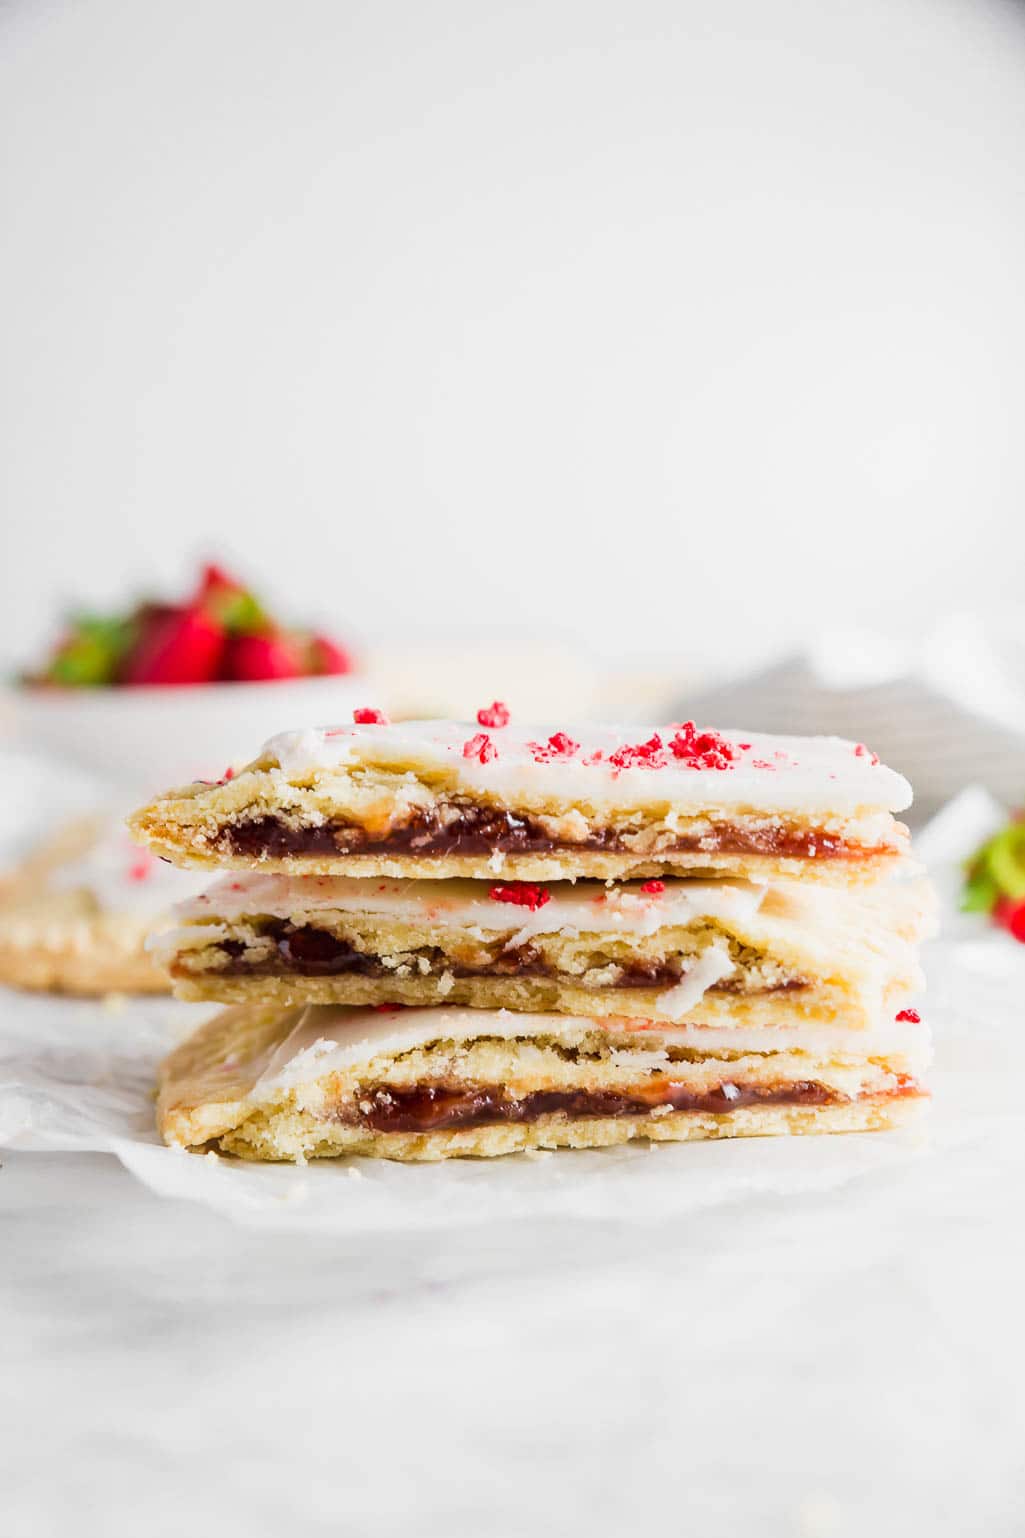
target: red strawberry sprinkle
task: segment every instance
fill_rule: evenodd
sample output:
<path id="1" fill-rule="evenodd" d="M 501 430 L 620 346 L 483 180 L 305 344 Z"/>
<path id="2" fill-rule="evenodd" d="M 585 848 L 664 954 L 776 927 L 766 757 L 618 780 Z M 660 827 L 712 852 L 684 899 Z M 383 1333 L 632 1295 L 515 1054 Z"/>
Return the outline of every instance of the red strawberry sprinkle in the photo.
<path id="1" fill-rule="evenodd" d="M 353 723 L 362 725 L 369 724 L 389 724 L 388 719 L 382 711 L 370 708 L 358 708 L 353 710 Z"/>
<path id="2" fill-rule="evenodd" d="M 532 913 L 549 902 L 551 893 L 544 886 L 522 882 L 506 884 L 497 884 L 490 887 L 489 896 L 492 901 L 514 904 L 527 907 Z"/>
<path id="3" fill-rule="evenodd" d="M 674 757 L 688 767 L 700 769 L 728 770 L 737 756 L 737 748 L 714 730 L 697 731 L 693 720 L 681 724 L 669 745 Z"/>
<path id="4" fill-rule="evenodd" d="M 548 747 L 554 755 L 561 757 L 572 757 L 579 749 L 579 743 L 573 741 L 565 732 L 559 731 L 552 735 L 548 741 Z"/>
<path id="5" fill-rule="evenodd" d="M 580 744 L 575 742 L 565 732 L 559 731 L 552 735 L 544 745 L 530 740 L 526 745 L 537 763 L 548 763 L 556 759 L 572 757 L 579 750 Z"/>
<path id="6" fill-rule="evenodd" d="M 659 879 L 652 879 L 643 883 L 640 889 L 642 893 L 652 896 L 661 896 L 665 891 L 665 882 Z"/>
<path id="7" fill-rule="evenodd" d="M 463 744 L 463 756 L 468 759 L 477 758 L 482 765 L 494 760 L 498 757 L 498 751 L 495 745 L 486 733 L 479 733 Z"/>
<path id="8" fill-rule="evenodd" d="M 864 743 L 857 743 L 854 748 L 854 755 L 860 757 L 869 757 L 871 766 L 877 766 L 880 761 L 879 756 L 873 752 Z"/>
<path id="9" fill-rule="evenodd" d="M 907 1008 L 900 1011 L 895 1017 L 897 1022 L 901 1022 L 920 1023 L 921 1017 L 917 1010 L 911 1008 Z"/>
<path id="10" fill-rule="evenodd" d="M 609 755 L 608 761 L 615 769 L 636 768 L 646 768 L 655 769 L 665 767 L 668 762 L 666 747 L 657 733 L 645 742 L 632 745 L 626 744 Z"/>
<path id="11" fill-rule="evenodd" d="M 128 869 L 128 879 L 134 882 L 140 882 L 148 878 L 152 867 L 153 856 L 143 851 Z"/>
<path id="12" fill-rule="evenodd" d="M 477 711 L 477 721 L 482 726 L 492 728 L 500 728 L 508 725 L 510 718 L 509 710 L 503 702 L 495 700 L 490 706 Z"/>

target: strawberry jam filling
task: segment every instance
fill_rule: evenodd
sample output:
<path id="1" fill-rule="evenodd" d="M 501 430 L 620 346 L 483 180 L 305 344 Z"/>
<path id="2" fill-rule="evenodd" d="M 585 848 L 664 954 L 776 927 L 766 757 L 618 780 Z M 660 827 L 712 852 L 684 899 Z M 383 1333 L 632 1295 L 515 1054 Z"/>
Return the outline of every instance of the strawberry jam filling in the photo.
<path id="1" fill-rule="evenodd" d="M 517 1098 L 501 1085 L 422 1084 L 411 1087 L 384 1086 L 361 1093 L 357 1103 L 346 1103 L 335 1111 L 337 1121 L 382 1132 L 429 1132 L 504 1123 L 528 1123 L 553 1114 L 570 1119 L 643 1115 L 667 1106 L 672 1111 L 721 1114 L 752 1106 L 822 1106 L 847 1103 L 849 1098 L 813 1080 L 767 1085 L 726 1082 L 704 1091 L 675 1081 L 663 1081 L 654 1085 L 640 1084 L 625 1090 L 588 1090 L 536 1091 Z M 872 1099 L 890 1099 L 919 1092 L 909 1079 L 892 1092 Z"/>
<path id="2" fill-rule="evenodd" d="M 561 851 L 635 854 L 641 860 L 648 852 L 631 848 L 629 836 L 610 828 L 593 829 L 582 840 L 555 840 L 534 817 L 489 807 L 451 806 L 418 812 L 380 836 L 357 825 L 331 820 L 315 826 L 294 826 L 271 814 L 228 825 L 219 836 L 218 847 L 226 853 L 254 859 L 341 855 L 355 857 L 393 854 L 418 856 L 556 853 Z M 651 855 L 673 855 L 693 852 L 766 855 L 786 858 L 858 860 L 888 850 L 867 848 L 814 828 L 793 828 L 781 823 L 745 824 L 721 822 L 696 833 L 659 837 Z"/>

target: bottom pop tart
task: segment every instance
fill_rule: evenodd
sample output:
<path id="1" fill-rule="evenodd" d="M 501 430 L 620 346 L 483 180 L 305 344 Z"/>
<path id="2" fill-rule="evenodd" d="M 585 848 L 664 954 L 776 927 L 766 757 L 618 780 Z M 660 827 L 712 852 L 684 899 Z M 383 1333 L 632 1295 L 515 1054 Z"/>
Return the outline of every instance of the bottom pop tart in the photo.
<path id="1" fill-rule="evenodd" d="M 220 1012 L 175 1050 L 161 1066 L 157 1124 L 167 1144 L 258 1160 L 296 1161 L 356 1154 L 404 1160 L 491 1156 L 533 1149 L 605 1147 L 637 1139 L 664 1141 L 888 1129 L 904 1123 L 928 1098 L 921 1079 L 929 1060 L 928 1034 L 913 1010 L 869 1030 L 817 1025 L 729 1027 L 451 1007 L 241 1006 Z"/>

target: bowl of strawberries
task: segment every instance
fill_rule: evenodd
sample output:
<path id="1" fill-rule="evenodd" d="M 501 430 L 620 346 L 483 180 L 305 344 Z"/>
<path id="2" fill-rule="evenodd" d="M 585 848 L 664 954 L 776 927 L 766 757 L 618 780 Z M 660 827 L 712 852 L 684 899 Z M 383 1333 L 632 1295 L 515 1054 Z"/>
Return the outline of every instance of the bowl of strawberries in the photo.
<path id="1" fill-rule="evenodd" d="M 220 778 L 225 768 L 251 757 L 265 738 L 288 727 L 343 718 L 365 702 L 366 685 L 349 651 L 322 631 L 283 626 L 245 584 L 218 565 L 206 565 L 192 591 L 181 602 L 145 601 L 114 615 L 74 614 L 41 667 L 22 674 L 8 696 L 17 735 L 26 745 L 90 771 L 113 784 L 143 789 L 201 778 Z"/>

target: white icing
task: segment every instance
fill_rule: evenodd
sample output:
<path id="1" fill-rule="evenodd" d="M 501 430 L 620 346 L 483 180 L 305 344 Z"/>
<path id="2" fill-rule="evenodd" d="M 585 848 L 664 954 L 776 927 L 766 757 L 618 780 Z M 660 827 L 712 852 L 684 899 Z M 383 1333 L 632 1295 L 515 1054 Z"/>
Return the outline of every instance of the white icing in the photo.
<path id="1" fill-rule="evenodd" d="M 103 827 L 95 842 L 76 860 L 55 866 L 49 878 L 50 889 L 57 892 L 85 890 L 92 894 L 105 912 L 147 918 L 170 912 L 174 906 L 198 891 L 202 884 L 202 872 L 181 870 L 134 844 L 123 826 L 115 822 Z"/>
<path id="2" fill-rule="evenodd" d="M 674 757 L 662 768 L 610 766 L 608 756 L 624 745 L 645 742 L 657 731 L 664 744 L 675 734 L 672 727 L 575 725 L 568 733 L 580 746 L 575 755 L 538 763 L 528 743 L 546 744 L 553 733 L 567 728 L 539 725 L 483 729 L 473 724 L 436 720 L 382 725 L 346 725 L 278 734 L 262 750 L 289 776 L 368 765 L 444 773 L 449 784 L 472 793 L 491 793 L 511 804 L 528 804 L 535 798 L 597 806 L 670 804 L 681 811 L 706 807 L 727 807 L 772 813 L 798 810 L 819 812 L 900 811 L 912 803 L 910 784 L 853 742 L 831 737 L 798 738 L 731 731 L 723 733 L 734 746 L 746 745 L 729 769 L 693 768 Z M 464 745 L 483 731 L 497 749 L 497 757 L 486 763 L 464 755 Z M 604 757 L 590 765 L 584 761 L 600 750 Z"/>
<path id="3" fill-rule="evenodd" d="M 322 909 L 373 915 L 442 928 L 475 929 L 483 934 L 508 934 L 507 945 L 511 949 L 538 935 L 576 932 L 649 936 L 668 926 L 684 927 L 700 918 L 740 920 L 752 915 L 762 903 L 766 887 L 747 881 L 706 881 L 665 878 L 663 893 L 644 893 L 642 882 L 628 882 L 609 887 L 598 881 L 545 883 L 550 900 L 531 912 L 527 907 L 489 898 L 493 883 L 485 880 L 425 881 L 243 873 L 217 881 L 208 891 L 177 906 L 173 917 L 184 922 L 263 915 L 287 919 L 297 914 Z"/>
<path id="4" fill-rule="evenodd" d="M 724 943 L 716 942 L 705 951 L 677 985 L 659 994 L 659 1007 L 670 1020 L 679 1021 L 685 1019 L 687 1012 L 697 1004 L 708 989 L 734 971 L 734 964 Z"/>
<path id="5" fill-rule="evenodd" d="M 725 1052 L 756 1053 L 804 1050 L 818 1056 L 848 1054 L 856 1059 L 901 1054 L 915 1072 L 925 1068 L 931 1057 L 926 1025 L 893 1020 L 869 1031 L 811 1024 L 753 1027 L 667 1026 L 660 1022 L 474 1009 L 443 1006 L 418 1009 L 370 1010 L 340 1006 L 308 1006 L 288 1012 L 280 1041 L 268 1055 L 250 1097 L 255 1100 L 269 1100 L 289 1088 L 309 1084 L 330 1073 L 353 1069 L 375 1056 L 405 1053 L 439 1040 L 467 1041 L 487 1037 L 503 1039 L 576 1035 L 580 1030 L 633 1031 L 655 1051 L 668 1046 L 686 1047 L 713 1056 Z"/>

